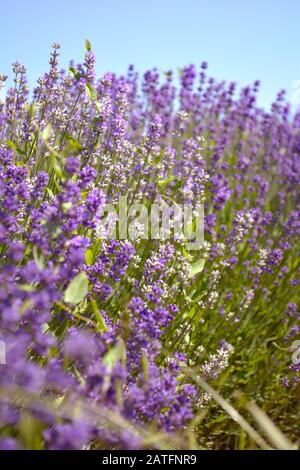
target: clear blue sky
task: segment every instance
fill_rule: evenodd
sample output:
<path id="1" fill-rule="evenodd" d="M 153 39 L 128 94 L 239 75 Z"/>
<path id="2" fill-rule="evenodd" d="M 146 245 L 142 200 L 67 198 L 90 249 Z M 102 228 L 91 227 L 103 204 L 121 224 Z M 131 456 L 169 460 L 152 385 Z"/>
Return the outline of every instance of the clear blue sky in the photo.
<path id="1" fill-rule="evenodd" d="M 0 73 L 10 74 L 10 63 L 17 58 L 27 66 L 31 86 L 46 69 L 50 47 L 53 42 L 61 42 L 61 65 L 66 67 L 70 58 L 80 62 L 84 53 L 84 40 L 89 37 L 96 55 L 99 74 L 107 70 L 124 73 L 128 64 L 134 63 L 140 71 L 155 66 L 164 70 L 207 60 L 211 74 L 220 79 L 234 80 L 243 85 L 259 78 L 262 82 L 260 104 L 268 106 L 279 89 L 285 88 L 291 97 L 293 81 L 300 79 L 300 0 L 104 0 L 0 0 Z"/>

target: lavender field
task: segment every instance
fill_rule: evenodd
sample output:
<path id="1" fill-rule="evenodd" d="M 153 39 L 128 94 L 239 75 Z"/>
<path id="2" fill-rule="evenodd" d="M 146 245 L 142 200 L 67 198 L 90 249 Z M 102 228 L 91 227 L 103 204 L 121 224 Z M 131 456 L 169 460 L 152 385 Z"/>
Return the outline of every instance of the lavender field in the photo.
<path id="1" fill-rule="evenodd" d="M 87 40 L 83 63 L 63 71 L 59 64 L 60 45 L 53 44 L 48 71 L 40 78 L 35 89 L 28 89 L 25 66 L 13 63 L 14 87 L 8 87 L 0 108 L 0 449 L 295 449 L 299 444 L 300 339 L 299 324 L 300 242 L 300 113 L 292 113 L 283 91 L 279 92 L 268 112 L 257 105 L 260 82 L 241 88 L 235 83 L 220 82 L 211 77 L 206 62 L 160 73 L 156 69 L 139 72 L 130 65 L 126 77 L 110 73 L 97 77 L 91 44 Z M 186 230 L 178 235 L 178 217 L 187 207 L 192 209 Z M 141 216 L 156 207 L 159 219 L 142 221 Z M 126 226 L 118 204 L 126 200 Z M 168 215 L 170 224 L 163 226 Z"/>

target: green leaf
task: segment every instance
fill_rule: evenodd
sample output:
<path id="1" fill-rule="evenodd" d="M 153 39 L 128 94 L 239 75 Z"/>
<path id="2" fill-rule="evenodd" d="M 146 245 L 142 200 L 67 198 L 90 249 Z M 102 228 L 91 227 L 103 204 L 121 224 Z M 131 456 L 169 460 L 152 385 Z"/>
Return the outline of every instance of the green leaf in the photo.
<path id="1" fill-rule="evenodd" d="M 86 91 L 87 95 L 90 99 L 95 100 L 97 99 L 97 92 L 95 88 L 89 83 L 86 83 Z"/>
<path id="2" fill-rule="evenodd" d="M 142 368 L 144 376 L 145 382 L 148 382 L 149 378 L 149 360 L 145 351 L 146 350 L 142 350 Z"/>
<path id="3" fill-rule="evenodd" d="M 190 266 L 189 278 L 191 278 L 203 271 L 205 263 L 205 259 L 204 258 L 202 259 L 197 261 Z"/>
<path id="4" fill-rule="evenodd" d="M 10 140 L 9 140 L 5 142 L 7 143 L 6 144 L 11 148 L 21 155 L 23 156 L 26 155 L 26 152 L 17 146 L 15 143 Z"/>
<path id="5" fill-rule="evenodd" d="M 94 259 L 93 252 L 90 248 L 86 250 L 85 255 L 85 261 L 88 266 L 90 266 L 94 263 Z"/>
<path id="6" fill-rule="evenodd" d="M 159 155 L 155 158 L 153 162 L 154 166 L 158 165 L 159 161 L 160 162 L 164 155 L 164 151 L 161 151 Z"/>
<path id="7" fill-rule="evenodd" d="M 118 341 L 116 345 L 110 349 L 108 351 L 105 355 L 102 362 L 107 368 L 108 372 L 110 372 L 118 362 L 119 360 L 124 366 L 126 363 L 126 347 L 124 341 L 120 338 L 118 338 Z M 104 379 L 103 390 L 105 393 L 109 388 L 111 379 L 109 374 L 106 374 Z"/>
<path id="8" fill-rule="evenodd" d="M 73 204 L 71 201 L 66 202 L 62 203 L 62 205 L 63 213 L 68 213 L 68 211 L 72 208 Z"/>
<path id="9" fill-rule="evenodd" d="M 17 149 L 16 143 L 15 145 L 11 140 L 7 140 L 6 142 L 6 146 L 7 145 L 14 150 L 18 150 Z"/>
<path id="10" fill-rule="evenodd" d="M 178 190 L 182 187 L 183 182 L 181 179 L 181 181 L 177 179 L 174 183 L 174 185 L 172 187 L 173 192 L 177 191 Z"/>
<path id="11" fill-rule="evenodd" d="M 66 134 L 65 138 L 67 141 L 70 147 L 77 150 L 82 150 L 83 148 L 81 144 L 72 136 L 68 134 Z"/>
<path id="12" fill-rule="evenodd" d="M 33 256 L 37 266 L 41 272 L 43 270 L 45 266 L 44 257 L 42 254 L 40 254 L 38 249 L 36 245 L 34 245 L 33 248 Z"/>
<path id="13" fill-rule="evenodd" d="M 42 140 L 47 141 L 49 138 L 51 134 L 51 124 L 47 124 L 43 131 L 41 135 L 42 139 Z"/>
<path id="14" fill-rule="evenodd" d="M 69 71 L 73 76 L 76 80 L 80 80 L 81 77 L 80 73 L 76 71 L 74 67 L 69 67 Z"/>
<path id="15" fill-rule="evenodd" d="M 88 278 L 85 272 L 81 272 L 74 278 L 73 279 L 68 286 L 65 292 L 64 297 L 65 302 L 69 303 L 76 304 L 80 303 L 84 298 L 86 295 L 88 291 Z"/>
<path id="16" fill-rule="evenodd" d="M 94 103 L 96 108 L 100 115 L 102 113 L 101 104 L 100 102 L 96 100 Z"/>
<path id="17" fill-rule="evenodd" d="M 89 40 L 87 38 L 85 41 L 85 47 L 87 52 L 90 52 L 91 50 L 91 44 Z"/>
<path id="18" fill-rule="evenodd" d="M 22 410 L 19 423 L 19 430 L 22 443 L 22 447 L 27 450 L 31 449 L 34 450 L 42 450 L 43 446 L 43 438 L 42 434 L 44 430 L 44 426 L 43 426 L 42 422 L 37 419 L 27 410 Z"/>
<path id="19" fill-rule="evenodd" d="M 20 284 L 19 287 L 21 291 L 28 292 L 34 292 L 36 291 L 36 287 L 32 285 L 28 284 Z"/>
<path id="20" fill-rule="evenodd" d="M 53 166 L 54 171 L 56 175 L 60 178 L 64 177 L 63 176 L 63 173 L 61 168 L 59 164 L 55 162 Z"/>
<path id="21" fill-rule="evenodd" d="M 108 328 L 103 317 L 102 316 L 98 308 L 96 301 L 93 299 L 91 299 L 91 303 L 92 309 L 96 319 L 97 327 L 98 331 L 101 333 L 108 330 Z"/>
<path id="22" fill-rule="evenodd" d="M 46 190 L 51 199 L 53 199 L 55 197 L 51 189 L 47 187 Z"/>
<path id="23" fill-rule="evenodd" d="M 110 370 L 110 372 L 119 360 L 123 365 L 126 360 L 126 347 L 124 342 L 122 338 L 118 338 L 118 340 L 115 346 L 110 349 L 109 350 L 105 355 L 103 359 L 103 364 L 107 366 L 108 370 Z"/>
<path id="24" fill-rule="evenodd" d="M 173 180 L 177 180 L 177 177 L 175 176 L 170 176 L 170 177 L 164 180 L 158 181 L 158 184 L 163 187 L 169 184 L 169 183 L 175 181 Z"/>

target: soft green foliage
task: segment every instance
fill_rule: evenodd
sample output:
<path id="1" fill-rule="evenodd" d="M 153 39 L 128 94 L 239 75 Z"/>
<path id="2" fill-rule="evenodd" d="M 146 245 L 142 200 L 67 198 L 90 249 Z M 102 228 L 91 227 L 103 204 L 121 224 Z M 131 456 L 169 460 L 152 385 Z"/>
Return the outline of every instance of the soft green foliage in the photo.
<path id="1" fill-rule="evenodd" d="M 64 298 L 65 302 L 73 304 L 77 304 L 81 302 L 85 297 L 88 291 L 88 279 L 86 274 L 82 272 L 75 276 L 66 289 L 64 294 Z"/>

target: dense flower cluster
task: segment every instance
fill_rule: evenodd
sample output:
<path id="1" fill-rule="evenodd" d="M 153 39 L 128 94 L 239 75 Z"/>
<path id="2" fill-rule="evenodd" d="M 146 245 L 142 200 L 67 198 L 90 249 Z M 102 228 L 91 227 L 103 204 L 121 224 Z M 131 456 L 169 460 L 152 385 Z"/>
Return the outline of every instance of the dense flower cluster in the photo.
<path id="1" fill-rule="evenodd" d="M 132 65 L 124 77 L 109 73 L 97 80 L 94 67 L 95 59 L 88 42 L 83 65 L 71 65 L 68 73 L 58 68 L 59 44 L 53 44 L 49 72 L 40 78 L 32 96 L 28 92 L 25 67 L 14 63 L 15 85 L 0 104 L 0 339 L 5 345 L 5 364 L 0 364 L 0 449 L 43 447 L 55 449 L 154 447 L 145 430 L 160 431 L 173 436 L 193 427 L 193 421 L 210 400 L 185 371 L 189 368 L 209 381 L 215 382 L 231 362 L 234 368 L 253 347 L 264 351 L 269 348 L 266 360 L 270 380 L 291 388 L 297 387 L 300 366 L 291 363 L 291 353 L 284 352 L 299 335 L 300 229 L 300 113 L 292 117 L 283 93 L 279 93 L 269 113 L 255 105 L 259 81 L 237 93 L 235 83 L 218 82 L 207 75 L 207 64 L 203 62 L 199 73 L 194 65 L 181 69 L 179 90 L 174 85 L 171 70 L 161 77 L 157 70 L 146 71 L 141 81 Z M 178 204 L 202 202 L 205 210 L 205 242 L 200 250 L 189 252 L 181 240 L 107 239 L 99 230 L 99 211 L 106 203 L 117 204 L 119 196 L 125 196 L 132 202 L 174 201 Z M 28 443 L 31 432 L 36 438 Z"/>

